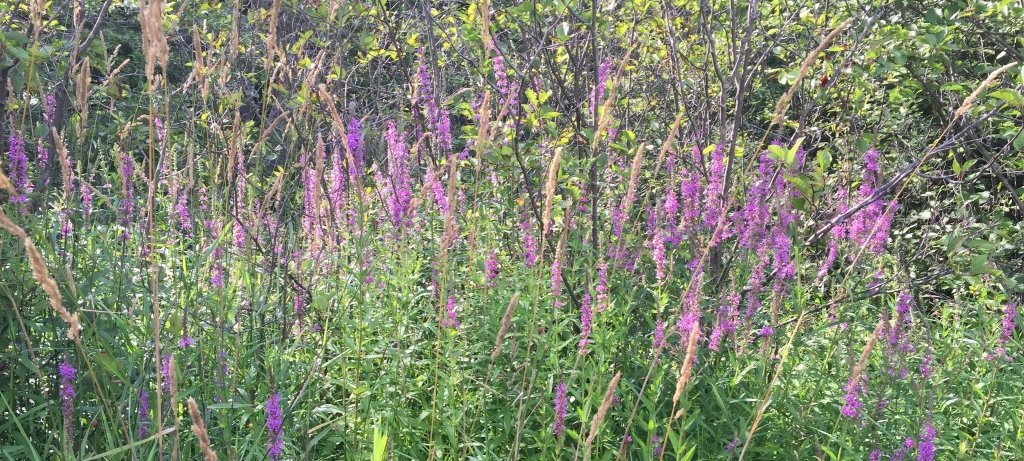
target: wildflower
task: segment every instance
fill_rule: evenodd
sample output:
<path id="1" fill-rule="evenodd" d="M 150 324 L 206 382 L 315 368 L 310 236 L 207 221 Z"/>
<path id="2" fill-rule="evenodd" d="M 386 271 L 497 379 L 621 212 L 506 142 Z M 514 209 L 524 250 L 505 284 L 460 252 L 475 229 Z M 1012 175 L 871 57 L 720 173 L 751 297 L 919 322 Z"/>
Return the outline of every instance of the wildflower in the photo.
<path id="1" fill-rule="evenodd" d="M 53 126 L 55 121 L 56 109 L 56 99 L 55 95 L 51 93 L 46 95 L 44 101 L 44 115 L 43 113 L 44 123 L 48 126 Z"/>
<path id="2" fill-rule="evenodd" d="M 936 436 L 936 431 L 931 422 L 925 423 L 925 425 L 918 444 L 918 461 L 934 461 L 935 457 L 935 448 L 934 443 Z"/>
<path id="3" fill-rule="evenodd" d="M 442 319 L 441 326 L 447 328 L 458 328 L 460 324 L 457 311 L 456 300 L 454 296 L 450 296 L 447 300 L 446 307 L 446 317 Z"/>
<path id="4" fill-rule="evenodd" d="M 496 252 L 493 250 L 489 250 L 485 262 L 485 278 L 490 286 L 494 286 L 494 280 L 498 277 L 499 269 L 499 265 Z"/>
<path id="5" fill-rule="evenodd" d="M 1002 321 L 1002 330 L 999 339 L 999 345 L 1004 346 L 1012 337 L 1016 327 L 1017 307 L 1016 303 L 1009 303 L 1006 307 Z"/>
<path id="6" fill-rule="evenodd" d="M 717 224 L 722 212 L 722 191 L 725 171 L 724 156 L 724 150 L 721 145 L 716 145 L 713 151 L 709 171 L 708 185 L 707 188 L 708 193 L 705 197 L 703 223 L 709 228 L 714 228 Z"/>
<path id="7" fill-rule="evenodd" d="M 437 176 L 437 172 L 434 168 L 429 168 L 424 179 L 424 187 L 430 190 L 432 194 L 440 212 L 443 216 L 447 216 L 449 211 L 449 206 L 446 193 L 444 189 L 443 185 Z"/>
<path id="8" fill-rule="evenodd" d="M 556 309 L 564 306 L 564 301 L 560 300 L 563 288 L 561 274 L 562 276 L 562 251 L 560 250 L 556 252 L 554 260 L 551 266 L 551 277 L 550 286 Z"/>
<path id="9" fill-rule="evenodd" d="M 183 232 L 190 233 L 192 229 L 192 223 L 191 216 L 188 205 L 188 194 L 183 193 L 178 196 L 177 203 L 175 204 L 174 217 L 180 228 Z"/>
<path id="10" fill-rule="evenodd" d="M 222 261 L 224 254 L 224 252 L 221 246 L 217 246 L 214 250 L 212 255 L 214 261 L 211 270 L 211 284 L 218 289 L 224 288 L 225 284 L 225 267 Z"/>
<path id="11" fill-rule="evenodd" d="M 61 379 L 60 390 L 62 414 L 64 419 L 64 429 L 66 437 L 70 441 L 73 436 L 72 430 L 73 428 L 73 410 L 74 400 L 76 393 L 73 382 L 78 371 L 65 359 L 59 366 L 59 372 Z"/>
<path id="12" fill-rule="evenodd" d="M 281 404 L 281 397 L 279 393 L 275 393 L 270 395 L 266 403 L 266 424 L 268 431 L 268 444 L 267 453 L 270 460 L 275 461 L 279 460 L 282 456 L 283 442 L 283 416 Z"/>
<path id="13" fill-rule="evenodd" d="M 408 150 L 404 140 L 404 132 L 400 135 L 394 122 L 389 122 L 386 138 L 388 147 L 388 193 L 387 203 L 390 217 L 395 228 L 401 230 L 411 225 L 410 205 L 412 200 L 411 181 L 409 175 Z"/>
<path id="14" fill-rule="evenodd" d="M 653 338 L 652 347 L 656 352 L 665 347 L 666 343 L 665 332 L 665 323 L 661 320 L 657 320 L 655 326 L 653 333 Z"/>
<path id="15" fill-rule="evenodd" d="M 352 157 L 352 165 L 349 166 L 349 178 L 354 181 L 356 177 L 361 177 L 364 172 L 364 147 L 361 138 L 361 126 L 359 120 L 353 117 L 350 120 L 346 129 L 347 135 L 347 140 Z"/>
<path id="16" fill-rule="evenodd" d="M 664 233 L 659 230 L 655 230 L 653 237 L 649 244 L 652 254 L 652 258 L 655 264 L 656 276 L 658 284 L 662 283 L 666 280 L 667 274 L 666 268 L 667 268 L 665 237 Z"/>
<path id="17" fill-rule="evenodd" d="M 126 153 L 121 156 L 119 173 L 120 172 L 122 182 L 121 189 L 122 194 L 119 209 L 119 223 L 123 228 L 120 237 L 122 241 L 127 241 L 129 237 L 129 231 L 134 221 L 135 201 L 133 179 L 135 172 L 135 162 L 133 157 Z"/>
<path id="18" fill-rule="evenodd" d="M 602 312 L 607 308 L 608 302 L 608 264 L 602 260 L 598 265 L 598 279 L 595 287 L 597 307 L 598 312 Z"/>
<path id="19" fill-rule="evenodd" d="M 845 387 L 846 393 L 844 397 L 845 402 L 841 409 L 842 415 L 847 418 L 854 419 L 859 418 L 863 405 L 859 398 L 865 393 L 863 381 L 859 380 L 855 381 L 851 380 Z"/>
<path id="20" fill-rule="evenodd" d="M 170 388 L 171 372 L 172 374 L 171 363 L 172 355 L 168 353 L 164 355 L 162 359 L 161 376 L 161 391 L 166 394 Z"/>
<path id="21" fill-rule="evenodd" d="M 137 431 L 137 437 L 141 439 L 147 437 L 149 434 L 150 410 L 150 394 L 144 389 L 140 389 L 138 397 L 138 415 L 139 421 Z"/>
<path id="22" fill-rule="evenodd" d="M 180 348 L 185 349 L 194 346 L 196 342 L 195 338 L 191 337 L 187 335 L 183 335 L 179 340 L 178 345 Z"/>
<path id="23" fill-rule="evenodd" d="M 660 457 L 662 453 L 663 449 L 662 441 L 660 436 L 656 434 L 653 434 L 651 440 L 651 444 L 653 448 L 652 453 L 654 457 Z"/>
<path id="24" fill-rule="evenodd" d="M 591 100 L 592 116 L 596 119 L 598 114 L 597 113 L 599 107 L 603 102 L 608 76 L 612 62 L 610 57 L 604 60 L 598 68 L 594 90 L 591 94 Z"/>
<path id="25" fill-rule="evenodd" d="M 8 169 L 8 175 L 16 191 L 16 192 L 10 199 L 12 203 L 19 203 L 23 204 L 27 202 L 26 193 L 31 192 L 32 188 L 28 175 L 28 163 L 25 148 L 24 139 L 16 133 L 12 133 L 9 137 Z"/>
<path id="26" fill-rule="evenodd" d="M 340 150 L 335 142 L 332 152 L 331 163 L 330 188 L 328 195 L 330 203 L 332 207 L 332 211 L 334 223 L 342 223 L 345 212 L 344 201 L 345 190 L 347 177 L 345 171 L 345 165 L 346 161 L 342 155 L 341 148 Z"/>
<path id="27" fill-rule="evenodd" d="M 82 207 L 83 213 L 86 217 L 90 216 L 93 208 L 93 197 L 92 190 L 83 181 L 80 185 L 80 191 L 82 199 Z"/>
<path id="28" fill-rule="evenodd" d="M 567 385 L 564 381 L 560 381 L 555 390 L 554 405 L 555 419 L 552 431 L 556 437 L 561 437 L 565 430 L 565 418 L 567 413 L 568 405 Z"/>
<path id="29" fill-rule="evenodd" d="M 728 295 L 724 304 L 720 307 L 717 314 L 716 321 L 709 339 L 709 350 L 718 351 L 724 335 L 732 333 L 735 331 L 739 316 L 738 307 L 740 299 L 739 293 L 734 290 Z"/>
<path id="30" fill-rule="evenodd" d="M 881 461 L 882 457 L 882 452 L 878 449 L 874 449 L 870 452 L 869 457 L 869 461 Z"/>
<path id="31" fill-rule="evenodd" d="M 591 297 L 590 293 L 585 293 L 581 302 L 581 312 L 580 316 L 581 328 L 581 338 L 578 344 L 580 353 L 584 353 L 589 342 L 589 339 L 592 328 L 593 316 L 593 312 L 591 308 Z"/>

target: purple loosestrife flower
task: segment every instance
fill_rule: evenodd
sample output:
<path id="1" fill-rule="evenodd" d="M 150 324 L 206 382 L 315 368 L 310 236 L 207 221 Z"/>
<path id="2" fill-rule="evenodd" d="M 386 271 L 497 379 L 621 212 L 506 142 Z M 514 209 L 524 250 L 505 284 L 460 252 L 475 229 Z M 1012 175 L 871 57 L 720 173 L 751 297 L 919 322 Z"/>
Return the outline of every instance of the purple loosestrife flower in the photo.
<path id="1" fill-rule="evenodd" d="M 740 295 L 734 288 L 727 297 L 725 301 L 719 309 L 716 317 L 716 321 L 709 339 L 709 350 L 718 351 L 724 335 L 734 333 L 739 320 L 739 313 L 738 308 L 740 300 Z"/>
<path id="2" fill-rule="evenodd" d="M 681 178 L 680 185 L 680 196 L 682 199 L 682 212 L 681 225 L 686 233 L 692 231 L 701 218 L 702 184 L 699 174 L 691 172 L 684 172 Z"/>
<path id="3" fill-rule="evenodd" d="M 1016 303 L 1009 303 L 1006 307 L 1002 321 L 1002 330 L 999 339 L 999 345 L 1004 346 L 1013 336 L 1013 334 L 1016 327 L 1017 307 Z"/>
<path id="4" fill-rule="evenodd" d="M 555 419 L 552 430 L 554 435 L 557 437 L 561 437 L 565 430 L 565 419 L 568 407 L 568 389 L 567 385 L 563 380 L 557 384 L 555 391 L 554 404 Z"/>
<path id="5" fill-rule="evenodd" d="M 653 237 L 649 244 L 651 251 L 653 260 L 655 264 L 656 278 L 659 285 L 665 282 L 667 278 L 667 268 L 666 243 L 664 232 L 656 229 Z"/>
<path id="6" fill-rule="evenodd" d="M 446 305 L 446 317 L 442 319 L 441 326 L 445 328 L 457 328 L 461 325 L 458 319 L 458 315 L 456 302 L 456 298 L 453 296 L 449 296 Z"/>
<path id="7" fill-rule="evenodd" d="M 148 391 L 141 388 L 138 397 L 138 419 L 137 438 L 141 439 L 147 437 L 149 433 L 150 413 L 151 409 L 150 402 L 150 395 Z"/>
<path id="8" fill-rule="evenodd" d="M 184 349 L 190 348 L 190 347 L 194 346 L 196 342 L 195 338 L 191 337 L 187 335 L 183 335 L 179 340 L 178 344 L 179 348 Z"/>
<path id="9" fill-rule="evenodd" d="M 120 237 L 122 241 L 127 241 L 129 237 L 129 231 L 134 220 L 135 201 L 133 180 L 135 172 L 135 162 L 133 157 L 127 153 L 123 153 L 120 160 L 120 173 L 122 182 L 121 189 L 122 195 L 119 208 L 119 223 L 124 228 Z"/>
<path id="10" fill-rule="evenodd" d="M 611 209 L 612 229 L 613 234 L 618 238 L 622 237 L 625 215 L 620 206 L 616 205 Z"/>
<path id="11" fill-rule="evenodd" d="M 445 189 L 437 174 L 437 170 L 433 168 L 429 168 L 424 179 L 424 187 L 428 189 L 433 196 L 435 202 L 442 216 L 447 216 L 449 209 L 449 205 Z"/>
<path id="12" fill-rule="evenodd" d="M 214 261 L 211 270 L 211 284 L 218 289 L 223 289 L 225 285 L 225 278 L 226 272 L 225 267 L 222 261 L 224 254 L 223 248 L 218 245 L 213 252 L 213 257 Z"/>
<path id="13" fill-rule="evenodd" d="M 81 181 L 79 189 L 81 194 L 82 200 L 82 206 L 83 214 L 87 217 L 91 215 L 93 208 L 93 196 L 92 189 L 88 185 Z"/>
<path id="14" fill-rule="evenodd" d="M 188 195 L 185 193 L 181 193 L 178 197 L 175 207 L 175 218 L 181 230 L 186 233 L 190 233 L 193 227 L 190 213 L 188 205 Z"/>
<path id="15" fill-rule="evenodd" d="M 386 136 L 388 148 L 388 209 L 393 225 L 400 231 L 412 224 L 410 208 L 412 198 L 411 183 L 409 172 L 408 150 L 404 140 L 404 132 L 400 134 L 394 122 L 389 122 Z"/>
<path id="16" fill-rule="evenodd" d="M 590 335 L 592 330 L 593 316 L 593 312 L 591 306 L 592 299 L 590 293 L 585 293 L 581 302 L 581 312 L 580 316 L 581 328 L 581 338 L 578 344 L 579 352 L 584 354 L 587 350 L 587 346 L 590 341 Z"/>
<path id="17" fill-rule="evenodd" d="M 51 93 L 46 95 L 44 101 L 44 115 L 43 113 L 44 122 L 47 126 L 51 126 L 55 123 L 56 107 L 56 99 L 55 95 Z"/>
<path id="18" fill-rule="evenodd" d="M 741 213 L 739 221 L 739 244 L 742 248 L 753 249 L 764 236 L 769 218 L 769 197 L 771 193 L 771 184 L 774 173 L 775 162 L 767 152 L 760 157 L 757 178 L 747 192 L 747 198 Z"/>
<path id="19" fill-rule="evenodd" d="M 863 404 L 860 400 L 865 391 L 863 381 L 859 380 L 855 381 L 851 380 L 845 387 L 846 393 L 844 397 L 845 402 L 841 409 L 841 413 L 845 418 L 855 419 L 860 417 L 863 406 Z"/>
<path id="20" fill-rule="evenodd" d="M 344 202 L 346 182 L 347 180 L 345 167 L 346 161 L 342 151 L 335 142 L 332 150 L 329 198 L 331 208 L 333 223 L 337 225 L 345 222 L 346 207 Z"/>
<path id="21" fill-rule="evenodd" d="M 170 388 L 171 363 L 172 355 L 173 354 L 167 353 L 162 356 L 162 364 L 160 372 L 161 374 L 161 393 L 165 393 L 169 392 Z"/>
<path id="22" fill-rule="evenodd" d="M 725 171 L 724 154 L 724 150 L 721 145 L 716 145 L 713 151 L 709 168 L 709 173 L 707 191 L 704 204 L 704 225 L 709 228 L 713 228 L 717 225 L 722 213 L 722 191 Z"/>
<path id="23" fill-rule="evenodd" d="M 318 196 L 319 184 L 317 180 L 317 170 L 305 153 L 301 158 L 300 162 L 305 165 L 302 175 L 303 185 L 303 230 L 314 248 L 315 248 L 315 242 L 319 241 L 319 237 L 322 233 L 319 227 L 318 218 L 320 213 Z"/>
<path id="24" fill-rule="evenodd" d="M 725 451 L 729 453 L 733 453 L 738 447 L 739 449 L 740 442 L 739 438 L 735 438 L 727 444 Z"/>
<path id="25" fill-rule="evenodd" d="M 917 461 L 934 461 L 935 457 L 935 449 L 934 442 L 937 436 L 936 431 L 931 422 L 925 423 L 925 425 L 918 444 L 918 452 Z"/>
<path id="26" fill-rule="evenodd" d="M 281 459 L 283 448 L 283 416 L 281 402 L 281 397 L 279 393 L 275 393 L 270 395 L 266 403 L 266 424 L 268 431 L 268 444 L 267 453 L 270 460 L 275 461 Z"/>
<path id="27" fill-rule="evenodd" d="M 437 127 L 439 114 L 435 99 L 434 100 L 432 79 L 426 61 L 424 50 L 420 47 L 419 54 L 419 64 L 417 76 L 418 92 L 418 100 L 422 102 L 425 109 L 428 122 L 431 127 Z"/>
<path id="28" fill-rule="evenodd" d="M 660 457 L 662 453 L 663 449 L 662 441 L 660 435 L 654 434 L 651 439 L 651 444 L 653 449 L 651 454 L 655 457 Z"/>
<path id="29" fill-rule="evenodd" d="M 48 150 L 45 146 L 41 144 L 37 144 L 37 156 L 36 160 L 37 164 L 37 168 L 41 175 L 48 169 L 50 161 L 50 154 Z M 43 184 L 45 185 L 49 183 L 49 178 L 43 178 Z"/>
<path id="30" fill-rule="evenodd" d="M 608 264 L 602 260 L 598 265 L 598 279 L 595 287 L 597 307 L 597 311 L 602 312 L 607 308 L 608 302 Z"/>
<path id="31" fill-rule="evenodd" d="M 447 110 L 441 109 L 438 118 L 438 124 L 436 128 L 437 133 L 438 143 L 446 155 L 451 153 L 453 145 L 450 116 Z"/>
<path id="32" fill-rule="evenodd" d="M 882 451 L 878 449 L 874 449 L 870 452 L 869 457 L 869 461 L 881 461 L 882 459 Z"/>
<path id="33" fill-rule="evenodd" d="M 485 278 L 489 286 L 494 286 L 494 282 L 499 273 L 499 264 L 497 254 L 494 250 L 489 250 L 487 253 L 487 257 L 485 261 Z"/>
<path id="34" fill-rule="evenodd" d="M 531 268 L 536 264 L 538 256 L 538 244 L 532 232 L 532 225 L 528 215 L 524 210 L 520 226 L 523 236 L 523 247 L 524 261 L 527 268 Z"/>
<path id="35" fill-rule="evenodd" d="M 9 137 L 9 147 L 7 173 L 16 191 L 11 198 L 11 203 L 19 203 L 23 204 L 27 202 L 26 193 L 31 192 L 32 188 L 28 175 L 28 162 L 25 149 L 24 139 L 16 133 L 12 133 Z"/>
<path id="36" fill-rule="evenodd" d="M 508 115 L 510 119 L 517 115 L 519 108 L 517 103 L 519 90 L 519 83 L 509 80 L 504 62 L 504 58 L 500 55 L 497 55 L 492 58 L 492 65 L 496 81 L 496 86 L 501 96 L 499 110 L 503 107 L 507 106 Z"/>
<path id="37" fill-rule="evenodd" d="M 60 391 L 62 415 L 64 419 L 64 427 L 65 435 L 69 441 L 72 440 L 73 435 L 72 431 L 73 427 L 73 410 L 74 400 L 76 393 L 73 382 L 78 371 L 65 359 L 59 366 L 59 373 L 61 378 Z"/>
<path id="38" fill-rule="evenodd" d="M 352 156 L 353 165 L 349 165 L 349 173 L 350 179 L 354 181 L 356 177 L 361 177 L 364 173 L 364 148 L 362 140 L 361 127 L 359 120 L 353 117 L 350 120 L 346 129 L 347 133 L 347 139 Z"/>
<path id="39" fill-rule="evenodd" d="M 655 327 L 653 331 L 653 336 L 652 347 L 655 351 L 659 351 L 666 346 L 667 342 L 665 336 L 665 322 L 660 319 L 656 321 Z"/>
<path id="40" fill-rule="evenodd" d="M 564 305 L 564 301 L 561 300 L 562 288 L 563 288 L 561 275 L 562 273 L 562 251 L 557 251 L 551 266 L 551 277 L 550 286 L 555 307 L 559 308 Z"/>
<path id="41" fill-rule="evenodd" d="M 864 180 L 875 180 L 880 171 L 878 163 L 880 154 L 875 148 L 870 148 L 865 154 L 865 167 Z"/>

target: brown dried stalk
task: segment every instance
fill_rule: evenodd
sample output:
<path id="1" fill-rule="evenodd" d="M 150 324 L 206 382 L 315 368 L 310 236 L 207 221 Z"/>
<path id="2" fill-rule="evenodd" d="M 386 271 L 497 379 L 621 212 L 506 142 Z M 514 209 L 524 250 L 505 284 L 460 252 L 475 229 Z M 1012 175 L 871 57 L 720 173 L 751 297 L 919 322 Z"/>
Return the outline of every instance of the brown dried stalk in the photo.
<path id="1" fill-rule="evenodd" d="M 13 185 L 10 181 L 8 177 L 0 170 L 0 190 L 7 190 L 11 193 L 15 192 Z"/>
<path id="2" fill-rule="evenodd" d="M 496 337 L 495 346 L 491 355 L 491 361 L 495 360 L 501 352 L 503 342 L 511 324 L 512 317 L 519 301 L 520 292 L 516 292 L 511 299 L 505 312 L 498 332 Z"/>
<path id="3" fill-rule="evenodd" d="M 686 352 L 682 369 L 678 380 L 676 384 L 676 388 L 673 397 L 673 407 L 676 407 L 687 384 L 692 373 L 692 369 L 693 359 L 696 351 L 696 347 L 699 330 L 699 323 L 694 325 L 690 332 L 688 339 Z M 677 413 L 672 416 L 672 420 L 681 416 L 682 408 Z"/>
<path id="4" fill-rule="evenodd" d="M 873 349 L 884 327 L 884 319 L 880 319 L 874 330 L 865 345 L 860 358 L 857 364 L 853 369 L 850 381 L 853 382 L 857 382 L 867 365 L 868 360 Z"/>
<path id="5" fill-rule="evenodd" d="M 69 326 L 67 334 L 67 338 L 71 340 L 77 340 L 79 336 L 80 323 L 78 313 L 72 314 L 62 305 L 60 293 L 55 280 L 49 276 L 45 263 L 41 255 L 29 238 L 25 237 L 23 241 L 24 245 L 29 257 L 32 270 L 33 276 L 40 284 L 49 297 L 51 306 Z"/>
<path id="6" fill-rule="evenodd" d="M 607 388 L 600 407 L 591 422 L 589 433 L 586 440 L 586 445 L 583 460 L 589 460 L 593 443 L 597 435 L 598 429 L 603 422 L 611 405 L 612 400 L 619 381 L 621 377 L 621 372 L 617 372 L 609 384 Z"/>
<path id="7" fill-rule="evenodd" d="M 70 197 L 72 185 L 71 182 L 71 173 L 70 156 L 60 132 L 56 128 L 52 128 L 51 130 L 58 159 L 60 163 L 64 191 L 65 195 Z"/>
<path id="8" fill-rule="evenodd" d="M 954 119 L 958 118 L 968 111 L 972 107 L 974 102 L 979 94 L 988 87 L 1004 72 L 1017 65 L 1017 62 L 1012 62 L 995 70 L 970 94 L 955 112 Z"/>
<path id="9" fill-rule="evenodd" d="M 642 145 L 637 147 L 637 151 L 632 161 L 631 167 L 630 178 L 625 196 L 623 198 L 620 204 L 620 210 L 624 215 L 628 215 L 631 207 L 635 198 L 635 193 L 638 181 L 639 174 L 644 158 L 644 148 Z"/>
<path id="10" fill-rule="evenodd" d="M 162 18 L 165 4 L 163 0 L 149 0 L 140 6 L 139 12 L 142 35 L 143 53 L 146 61 L 145 70 L 148 82 L 153 86 L 155 67 L 159 63 L 162 69 L 166 69 L 168 61 L 168 44 L 163 31 Z"/>
<path id="11" fill-rule="evenodd" d="M 51 306 L 69 326 L 67 337 L 71 340 L 77 340 L 79 336 L 80 323 L 78 313 L 72 314 L 62 305 L 60 293 L 55 280 L 49 276 L 45 263 L 41 255 L 23 229 L 8 218 L 1 208 L 0 211 L 0 227 L 22 241 L 29 258 L 33 276 L 40 284 L 49 297 Z"/>
<path id="12" fill-rule="evenodd" d="M 202 452 L 206 461 L 218 461 L 216 453 L 212 450 L 210 441 L 207 430 L 200 414 L 198 406 L 193 397 L 188 397 L 187 402 L 189 411 L 193 424 L 191 427 L 192 431 L 199 440 Z"/>
<path id="13" fill-rule="evenodd" d="M 78 124 L 77 134 L 80 140 L 83 138 L 87 124 L 89 109 L 89 90 L 91 82 L 91 68 L 89 58 L 86 57 L 80 66 L 80 71 L 79 78 L 76 85 L 76 99 L 75 104 L 79 111 L 80 120 Z"/>
<path id="14" fill-rule="evenodd" d="M 544 235 L 550 230 L 551 208 L 552 210 L 555 189 L 559 167 L 560 159 L 562 152 L 562 148 L 558 147 L 552 160 L 549 167 L 545 189 L 545 199 L 542 222 Z"/>
<path id="15" fill-rule="evenodd" d="M 853 23 L 853 18 L 851 17 L 832 30 L 813 51 L 806 56 L 799 69 L 797 77 L 792 84 L 789 89 L 778 102 L 773 113 L 771 124 L 776 125 L 781 122 L 792 99 L 801 82 L 806 76 L 819 54 L 829 46 L 839 34 L 849 28 Z"/>

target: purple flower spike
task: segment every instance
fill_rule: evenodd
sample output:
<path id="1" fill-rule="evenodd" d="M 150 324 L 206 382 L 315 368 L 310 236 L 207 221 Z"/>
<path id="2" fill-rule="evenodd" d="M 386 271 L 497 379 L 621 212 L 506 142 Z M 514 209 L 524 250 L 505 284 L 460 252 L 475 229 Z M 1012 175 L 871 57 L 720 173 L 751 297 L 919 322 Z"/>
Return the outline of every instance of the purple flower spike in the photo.
<path id="1" fill-rule="evenodd" d="M 274 393 L 269 398 L 266 404 L 266 415 L 267 419 L 266 424 L 268 431 L 268 445 L 267 452 L 268 456 L 272 461 L 276 461 L 281 458 L 283 449 L 283 417 L 280 394 Z"/>
<path id="2" fill-rule="evenodd" d="M 566 382 L 562 381 L 556 387 L 554 401 L 555 420 L 554 422 L 552 431 L 556 437 L 561 437 L 565 430 L 565 419 L 568 407 L 568 397 L 567 393 L 568 389 Z"/>

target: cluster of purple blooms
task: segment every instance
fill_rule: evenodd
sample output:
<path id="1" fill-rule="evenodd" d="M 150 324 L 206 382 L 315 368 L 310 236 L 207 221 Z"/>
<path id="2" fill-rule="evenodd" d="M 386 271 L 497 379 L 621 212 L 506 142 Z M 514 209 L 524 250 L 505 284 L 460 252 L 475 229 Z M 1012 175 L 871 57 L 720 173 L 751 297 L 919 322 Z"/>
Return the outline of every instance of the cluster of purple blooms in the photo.
<path id="1" fill-rule="evenodd" d="M 74 400 L 76 393 L 73 382 L 78 371 L 65 359 L 59 366 L 59 374 L 61 378 L 60 388 L 61 408 L 64 421 L 64 427 L 65 435 L 69 441 L 73 438 L 73 412 Z"/>
<path id="2" fill-rule="evenodd" d="M 273 393 L 269 397 L 266 403 L 266 426 L 268 430 L 268 440 L 267 455 L 271 461 L 276 461 L 280 459 L 283 453 L 283 414 L 281 404 L 281 397 L 279 393 Z"/>
<path id="3" fill-rule="evenodd" d="M 457 328 L 461 325 L 458 317 L 458 313 L 456 299 L 454 296 L 449 296 L 446 305 L 446 314 L 442 319 L 441 326 L 445 328 Z"/>
<path id="4" fill-rule="evenodd" d="M 10 197 L 11 203 L 24 204 L 28 201 L 25 194 L 32 191 L 32 185 L 29 179 L 28 172 L 28 161 L 25 148 L 24 139 L 16 133 L 12 133 L 9 137 L 9 145 L 7 173 L 16 191 L 17 192 Z"/>
<path id="5" fill-rule="evenodd" d="M 561 437 L 565 430 L 565 419 L 568 407 L 568 386 L 564 381 L 560 381 L 556 386 L 554 400 L 554 409 L 555 417 L 552 429 L 553 434 L 557 437 Z"/>

